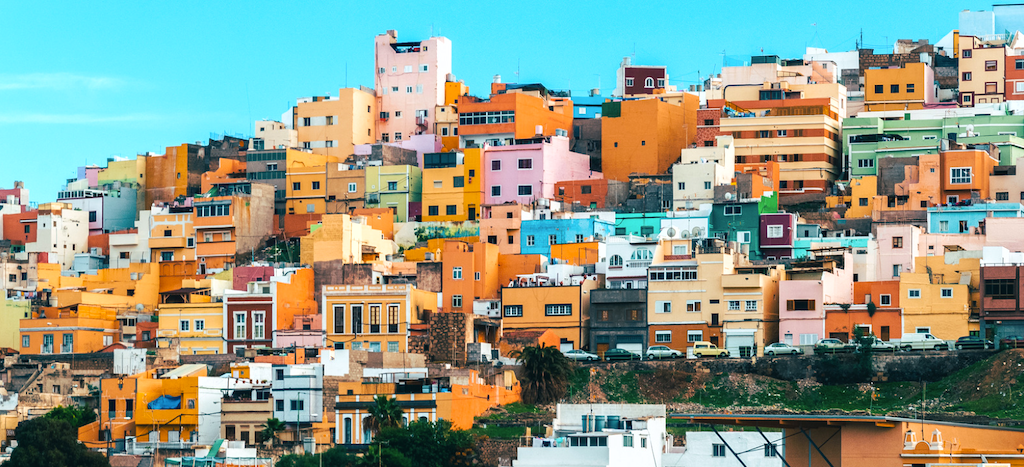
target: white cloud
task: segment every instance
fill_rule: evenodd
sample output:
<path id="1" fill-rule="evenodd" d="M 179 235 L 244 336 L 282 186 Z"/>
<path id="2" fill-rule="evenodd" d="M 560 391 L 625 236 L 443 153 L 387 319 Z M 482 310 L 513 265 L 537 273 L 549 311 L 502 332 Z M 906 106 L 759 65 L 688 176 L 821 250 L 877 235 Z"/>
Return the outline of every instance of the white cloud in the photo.
<path id="1" fill-rule="evenodd" d="M 135 114 L 113 115 L 79 114 L 50 114 L 36 113 L 34 114 L 0 114 L 0 124 L 97 124 L 108 123 L 154 121 L 161 118 L 159 115 L 142 113 Z"/>
<path id="2" fill-rule="evenodd" d="M 102 89 L 112 89 L 123 85 L 127 82 L 119 78 L 98 76 L 88 76 L 69 73 L 30 73 L 28 74 L 0 74 L 0 91 L 43 89 L 51 90 Z"/>

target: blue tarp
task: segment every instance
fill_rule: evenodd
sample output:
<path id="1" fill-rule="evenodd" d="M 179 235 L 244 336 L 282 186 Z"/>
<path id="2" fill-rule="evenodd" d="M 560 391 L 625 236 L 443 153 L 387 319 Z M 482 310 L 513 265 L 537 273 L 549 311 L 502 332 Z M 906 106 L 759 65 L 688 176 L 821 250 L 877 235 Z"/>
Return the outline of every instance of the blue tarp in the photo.
<path id="1" fill-rule="evenodd" d="M 147 408 L 155 410 L 180 409 L 181 405 L 181 396 L 172 396 L 164 395 L 154 400 L 147 404 Z"/>

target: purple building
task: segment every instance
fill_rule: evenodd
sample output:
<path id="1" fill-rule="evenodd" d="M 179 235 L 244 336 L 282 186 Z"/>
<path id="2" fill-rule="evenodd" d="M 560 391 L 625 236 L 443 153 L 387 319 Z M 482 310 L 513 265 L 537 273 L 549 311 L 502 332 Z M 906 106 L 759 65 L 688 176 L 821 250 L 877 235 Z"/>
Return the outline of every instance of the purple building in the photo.
<path id="1" fill-rule="evenodd" d="M 768 260 L 792 258 L 796 231 L 797 215 L 790 213 L 773 213 L 760 215 L 759 244 L 762 257 Z"/>

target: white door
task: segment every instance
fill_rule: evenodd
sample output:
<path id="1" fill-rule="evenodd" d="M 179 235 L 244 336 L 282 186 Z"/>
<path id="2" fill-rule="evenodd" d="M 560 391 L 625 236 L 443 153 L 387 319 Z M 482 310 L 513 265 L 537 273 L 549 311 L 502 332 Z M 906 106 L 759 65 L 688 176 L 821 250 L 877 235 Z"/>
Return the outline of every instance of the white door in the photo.
<path id="1" fill-rule="evenodd" d="M 180 433 L 177 431 L 169 431 L 168 434 L 168 442 L 178 442 L 180 438 Z"/>
<path id="2" fill-rule="evenodd" d="M 637 354 L 638 355 L 642 355 L 643 351 L 643 343 L 617 343 L 617 348 L 623 349 Z"/>
<path id="3" fill-rule="evenodd" d="M 726 347 L 732 357 L 748 357 L 753 355 L 754 343 L 754 335 L 740 335 L 730 334 L 726 336 Z"/>
<path id="4" fill-rule="evenodd" d="M 160 431 L 154 430 L 149 433 L 148 442 L 154 443 L 156 442 L 160 442 L 160 437 L 159 432 Z"/>
<path id="5" fill-rule="evenodd" d="M 562 342 L 564 343 L 560 343 L 560 350 L 563 352 L 570 351 L 568 350 L 573 350 L 573 343 L 571 342 Z"/>

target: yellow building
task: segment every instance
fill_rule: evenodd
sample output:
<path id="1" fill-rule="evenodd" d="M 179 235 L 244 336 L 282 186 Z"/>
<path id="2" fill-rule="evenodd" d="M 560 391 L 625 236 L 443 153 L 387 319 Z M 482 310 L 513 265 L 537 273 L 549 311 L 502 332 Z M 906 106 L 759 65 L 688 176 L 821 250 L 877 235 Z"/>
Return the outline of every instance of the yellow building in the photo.
<path id="1" fill-rule="evenodd" d="M 475 221 L 479 218 L 483 197 L 483 179 L 481 169 L 483 154 L 479 148 L 468 148 L 460 152 L 429 153 L 424 155 L 424 169 L 422 173 L 422 201 L 424 222 L 454 222 Z"/>
<path id="2" fill-rule="evenodd" d="M 339 156 L 329 156 L 288 149 L 286 157 L 286 214 L 321 214 L 326 213 L 327 193 L 327 164 L 339 162 Z"/>
<path id="3" fill-rule="evenodd" d="M 157 345 L 161 348 L 177 348 L 180 354 L 222 354 L 226 352 L 226 345 L 223 332 L 224 314 L 224 304 L 217 302 L 198 303 L 197 299 L 191 303 L 169 303 L 161 304 L 159 310 L 159 326 L 157 332 Z"/>
<path id="4" fill-rule="evenodd" d="M 62 309 L 44 308 L 45 316 L 38 316 L 20 321 L 21 343 L 20 350 L 21 354 L 54 354 L 93 353 L 121 339 L 119 325 L 116 318 L 117 312 L 113 309 L 98 306 L 79 305 Z"/>
<path id="5" fill-rule="evenodd" d="M 161 214 L 153 210 L 152 221 L 152 226 L 149 238 L 149 247 L 151 251 L 151 262 L 186 261 L 194 261 L 196 257 L 196 241 L 193 223 L 193 211 L 191 207 L 168 207 L 166 213 Z"/>
<path id="6" fill-rule="evenodd" d="M 953 340 L 979 330 L 978 309 L 975 304 L 979 303 L 980 263 L 977 252 L 961 251 L 950 252 L 942 256 L 915 257 L 915 268 L 913 273 L 905 272 L 900 275 L 900 304 L 903 309 L 904 333 L 929 332 L 940 339 Z"/>
<path id="7" fill-rule="evenodd" d="M 927 63 L 906 63 L 900 68 L 872 68 L 864 71 L 865 111 L 910 110 L 922 109 L 927 104 L 934 103 L 938 101 L 935 91 L 935 83 L 934 71 Z"/>
<path id="8" fill-rule="evenodd" d="M 340 260 L 346 263 L 357 263 L 383 261 L 389 255 L 394 254 L 394 243 L 389 239 L 385 238 L 382 232 L 371 227 L 365 217 L 345 214 L 331 214 L 322 216 L 320 224 L 314 225 L 309 234 L 300 239 L 300 263 L 311 265 L 317 262 Z"/>
<path id="9" fill-rule="evenodd" d="M 454 151 L 459 149 L 459 118 L 458 109 L 459 99 L 469 93 L 469 87 L 462 82 L 455 82 L 449 81 L 445 83 L 445 96 L 444 105 L 439 105 L 435 107 L 435 111 L 434 134 L 440 136 L 442 145 L 442 152 L 447 152 Z"/>
<path id="10" fill-rule="evenodd" d="M 877 176 L 865 176 L 849 181 L 848 195 L 844 196 L 830 196 L 826 197 L 826 204 L 829 209 L 834 208 L 838 205 L 844 203 L 848 206 L 843 218 L 850 219 L 872 217 L 872 209 L 874 204 L 874 200 L 877 196 Z"/>
<path id="11" fill-rule="evenodd" d="M 31 318 L 31 306 L 29 300 L 4 297 L 0 297 L 0 330 L 5 329 L 8 331 L 0 332 L 0 348 L 7 348 L 16 349 L 20 347 L 21 343 L 19 330 L 21 319 Z"/>
<path id="12" fill-rule="evenodd" d="M 376 99 L 374 95 L 362 89 L 350 88 L 341 88 L 338 97 L 325 97 L 317 96 L 300 99 L 294 109 L 293 126 L 297 131 L 299 147 L 317 154 L 334 156 L 343 159 L 352 153 L 356 144 L 371 144 L 376 142 L 375 123 L 378 116 Z"/>
<path id="13" fill-rule="evenodd" d="M 959 35 L 960 56 L 958 61 L 959 81 L 959 98 L 961 107 L 971 107 L 976 104 L 989 103 L 999 103 L 1005 100 L 1004 96 L 1006 71 L 1007 39 L 1001 35 L 996 38 L 984 38 L 973 36 Z M 1009 49 L 1017 49 L 1018 44 L 1009 44 Z"/>
<path id="14" fill-rule="evenodd" d="M 501 288 L 502 324 L 504 330 L 552 330 L 559 338 L 561 350 L 579 349 L 589 346 L 590 322 L 590 291 L 598 287 L 598 280 L 580 280 L 573 278 L 580 285 L 559 285 L 553 282 L 540 285 L 532 283 L 528 286 L 506 287 Z"/>
<path id="15" fill-rule="evenodd" d="M 411 284 L 389 284 L 385 285 L 324 285 L 322 296 L 323 307 L 322 314 L 327 346 L 335 348 L 348 348 L 373 352 L 407 352 L 409 335 L 413 325 L 424 323 L 437 307 L 437 294 L 416 289 Z"/>
<path id="16" fill-rule="evenodd" d="M 762 355 L 765 345 L 778 341 L 779 331 L 779 282 L 786 276 L 782 265 L 750 265 L 744 256 L 734 252 L 723 252 L 721 248 L 713 247 L 706 252 L 698 250 L 695 254 L 680 254 L 690 249 L 689 240 L 662 240 L 655 250 L 654 259 L 648 271 L 648 345 L 663 345 L 685 352 L 695 341 L 707 341 L 728 349 L 731 355 L 743 357 Z"/>

